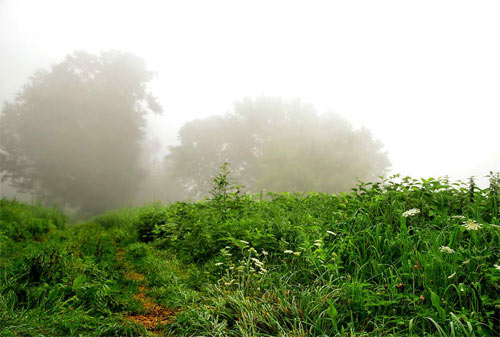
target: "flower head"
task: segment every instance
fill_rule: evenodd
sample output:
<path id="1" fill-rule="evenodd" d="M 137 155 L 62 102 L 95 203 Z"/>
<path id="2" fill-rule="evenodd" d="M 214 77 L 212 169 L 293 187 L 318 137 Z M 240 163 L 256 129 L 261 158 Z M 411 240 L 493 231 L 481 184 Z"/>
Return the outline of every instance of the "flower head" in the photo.
<path id="1" fill-rule="evenodd" d="M 293 251 L 291 250 L 285 250 L 284 253 L 287 254 L 293 254 Z"/>
<path id="2" fill-rule="evenodd" d="M 223 262 L 219 262 L 214 264 L 216 265 L 214 266 L 219 266 L 223 265 Z"/>
<path id="3" fill-rule="evenodd" d="M 407 211 L 406 211 L 401 215 L 406 218 L 407 217 L 413 216 L 420 213 L 420 209 L 416 208 L 412 208 L 414 209 L 411 209 Z"/>
<path id="4" fill-rule="evenodd" d="M 500 270 L 500 265 L 494 264 L 494 268 L 498 270 Z"/>
<path id="5" fill-rule="evenodd" d="M 454 250 L 447 246 L 442 246 L 439 248 L 442 253 L 448 253 L 450 254 L 455 252 Z"/>
<path id="6" fill-rule="evenodd" d="M 475 221 L 471 219 L 470 219 L 461 226 L 465 227 L 468 231 L 473 230 L 475 231 L 483 227 L 478 223 Z"/>

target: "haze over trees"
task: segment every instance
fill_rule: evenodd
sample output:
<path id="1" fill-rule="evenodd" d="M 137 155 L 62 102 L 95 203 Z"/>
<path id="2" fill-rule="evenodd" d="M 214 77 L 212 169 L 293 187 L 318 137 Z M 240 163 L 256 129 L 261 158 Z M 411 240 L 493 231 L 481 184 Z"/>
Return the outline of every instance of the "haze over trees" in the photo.
<path id="1" fill-rule="evenodd" d="M 92 214 L 123 205 L 131 201 L 140 185 L 145 172 L 140 161 L 141 143 L 145 134 L 145 115 L 151 111 L 161 114 L 161 108 L 145 87 L 154 74 L 148 70 L 142 59 L 130 53 L 113 51 L 95 55 L 84 52 L 76 52 L 47 71 L 37 72 L 12 102 L 5 104 L 0 117 L 0 171 L 2 180 L 6 180 L 19 191 L 32 193 L 45 202 L 74 208 Z"/>
<path id="2" fill-rule="evenodd" d="M 0 177 L 19 192 L 27 192 L 46 203 L 75 209 L 82 215 L 89 215 L 130 204 L 156 200 L 171 201 L 186 199 L 199 199 L 209 196 L 213 177 L 223 163 L 229 162 L 233 177 L 247 192 L 274 191 L 303 192 L 312 191 L 333 193 L 347 190 L 355 185 L 356 179 L 371 181 L 386 173 L 389 162 L 380 142 L 376 141 L 366 129 L 355 130 L 348 121 L 333 113 L 318 114 L 314 107 L 301 101 L 270 97 L 243 100 L 235 103 L 233 111 L 226 114 L 188 122 L 179 130 L 179 144 L 170 146 L 168 155 L 160 162 L 155 164 L 145 144 L 147 114 L 161 112 L 161 107 L 146 88 L 153 75 L 141 58 L 129 53 L 113 51 L 95 55 L 84 52 L 76 52 L 49 70 L 37 72 L 12 102 L 6 103 L 0 116 Z"/>
<path id="3" fill-rule="evenodd" d="M 170 154 L 164 159 L 168 168 L 169 179 L 177 182 L 186 197 L 199 198 L 208 194 L 211 184 L 211 177 L 224 162 L 231 163 L 233 174 L 238 182 L 246 187 L 247 191 L 256 192 L 263 190 L 298 192 L 304 191 L 331 192 L 345 191 L 353 186 L 358 179 L 371 181 L 384 174 L 389 166 L 389 162 L 380 142 L 373 139 L 369 131 L 365 129 L 354 130 L 348 121 L 333 113 L 318 114 L 313 106 L 302 103 L 298 100 L 291 101 L 270 97 L 263 97 L 253 100 L 248 99 L 235 103 L 234 111 L 223 116 L 215 116 L 186 123 L 179 132 L 180 145 L 170 146 Z"/>

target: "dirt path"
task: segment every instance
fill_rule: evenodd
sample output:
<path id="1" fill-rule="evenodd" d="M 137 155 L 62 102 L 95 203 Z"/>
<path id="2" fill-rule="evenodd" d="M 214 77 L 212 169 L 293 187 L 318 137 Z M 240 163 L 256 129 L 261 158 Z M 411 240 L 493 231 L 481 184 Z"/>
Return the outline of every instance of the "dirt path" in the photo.
<path id="1" fill-rule="evenodd" d="M 161 336 L 161 332 L 160 329 L 166 325 L 173 323 L 176 315 L 179 310 L 177 310 L 166 308 L 158 304 L 150 297 L 146 294 L 147 286 L 145 278 L 143 274 L 132 271 L 124 273 L 125 278 L 135 281 L 139 283 L 139 292 L 132 297 L 141 303 L 144 313 L 144 314 L 125 315 L 125 319 L 136 323 L 143 326 L 151 333 L 156 336 Z M 121 249 L 117 249 L 117 260 L 122 262 L 125 258 L 125 252 Z M 128 268 L 126 269 L 133 269 L 129 264 L 125 263 Z"/>

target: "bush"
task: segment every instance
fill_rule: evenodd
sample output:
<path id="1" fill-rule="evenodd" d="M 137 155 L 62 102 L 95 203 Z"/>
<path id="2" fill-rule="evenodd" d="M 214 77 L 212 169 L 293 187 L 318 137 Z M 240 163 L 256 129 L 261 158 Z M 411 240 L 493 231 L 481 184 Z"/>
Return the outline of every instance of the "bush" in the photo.
<path id="1" fill-rule="evenodd" d="M 4 198 L 0 200 L 0 233 L 9 238 L 16 241 L 31 239 L 38 239 L 43 235 L 54 229 L 63 228 L 66 221 L 64 214 L 55 208 L 46 208 L 40 205 L 30 205 L 19 202 L 15 200 L 9 200 Z"/>
<path id="2" fill-rule="evenodd" d="M 163 208 L 160 204 L 156 204 L 149 207 L 144 208 L 141 212 L 136 226 L 138 231 L 139 240 L 146 243 L 152 241 L 154 238 L 154 233 L 155 227 L 163 225 L 166 223 L 166 216 L 165 212 Z"/>

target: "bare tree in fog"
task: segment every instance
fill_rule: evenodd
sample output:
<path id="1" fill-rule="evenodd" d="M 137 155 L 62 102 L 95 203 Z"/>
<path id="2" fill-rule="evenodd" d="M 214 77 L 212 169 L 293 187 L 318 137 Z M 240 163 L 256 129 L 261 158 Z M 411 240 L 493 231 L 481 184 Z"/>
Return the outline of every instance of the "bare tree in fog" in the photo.
<path id="1" fill-rule="evenodd" d="M 50 71 L 37 72 L 12 102 L 5 104 L 0 117 L 0 171 L 3 181 L 8 180 L 12 186 L 21 191 L 30 191 L 46 202 L 73 207 L 91 214 L 122 205 L 132 199 L 144 174 L 140 162 L 141 142 L 144 137 L 145 115 L 150 111 L 161 113 L 161 108 L 145 87 L 154 74 L 147 70 L 143 60 L 132 54 L 113 51 L 95 55 L 83 52 L 77 52 L 66 57 L 64 61 L 52 67 Z"/>
<path id="2" fill-rule="evenodd" d="M 332 113 L 317 114 L 314 108 L 299 101 L 285 101 L 279 98 L 263 98 L 235 103 L 233 112 L 225 115 L 193 121 L 185 124 L 179 134 L 180 144 L 170 148 L 171 152 L 164 161 L 170 166 L 169 177 L 181 185 L 186 197 L 197 198 L 208 194 L 211 184 L 210 178 L 223 162 L 230 162 L 236 179 L 250 191 L 254 192 L 264 189 L 275 191 L 312 191 L 333 192 L 344 191 L 352 187 L 358 178 L 362 180 L 376 180 L 379 175 L 383 175 L 390 165 L 386 155 L 382 150 L 382 144 L 373 139 L 369 131 L 365 129 L 356 130 L 344 119 Z"/>

